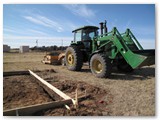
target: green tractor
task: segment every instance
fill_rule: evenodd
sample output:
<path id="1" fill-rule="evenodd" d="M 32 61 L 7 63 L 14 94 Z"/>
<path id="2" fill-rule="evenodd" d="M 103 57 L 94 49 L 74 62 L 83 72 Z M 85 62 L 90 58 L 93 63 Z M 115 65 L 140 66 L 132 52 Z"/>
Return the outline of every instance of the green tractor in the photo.
<path id="1" fill-rule="evenodd" d="M 155 64 L 155 50 L 144 50 L 136 38 L 128 28 L 125 32 L 125 33 L 120 34 L 116 27 L 115 27 L 111 30 L 113 31 L 107 32 L 106 21 L 100 23 L 100 29 L 101 33 L 99 36 L 98 33 L 99 28 L 95 26 L 86 26 L 76 29 L 72 31 L 74 34 L 74 41 L 72 41 L 70 46 L 66 49 L 65 58 L 66 65 L 69 70 L 74 71 L 80 71 L 82 67 L 84 62 L 89 62 L 89 65 L 92 73 L 97 77 L 109 77 L 111 73 L 112 69 L 112 67 L 116 66 L 120 71 L 127 72 L 131 72 L 136 68 L 143 67 L 141 66 L 151 65 Z"/>

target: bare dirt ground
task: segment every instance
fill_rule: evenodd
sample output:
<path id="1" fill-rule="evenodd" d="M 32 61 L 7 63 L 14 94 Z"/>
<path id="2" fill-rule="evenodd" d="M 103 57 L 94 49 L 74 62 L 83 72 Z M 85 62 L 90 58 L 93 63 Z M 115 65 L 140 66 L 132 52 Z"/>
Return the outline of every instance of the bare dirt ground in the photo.
<path id="1" fill-rule="evenodd" d="M 3 88 L 3 106 L 4 110 L 14 108 L 26 106 L 30 105 L 39 104 L 44 102 L 48 102 L 52 101 L 52 100 L 44 90 L 35 82 L 31 76 L 27 75 L 22 75 L 24 76 L 14 76 L 4 77 Z"/>
<path id="2" fill-rule="evenodd" d="M 53 78 L 50 78 L 46 80 L 48 81 L 49 80 L 52 85 L 53 85 L 65 93 L 73 98 L 75 98 L 75 91 L 78 87 L 78 96 L 86 95 L 90 95 L 82 101 L 79 101 L 79 106 L 76 110 L 73 105 L 70 105 L 71 111 L 68 110 L 64 107 L 56 108 L 40 111 L 36 113 L 31 114 L 33 115 L 40 116 L 44 115 L 51 116 L 61 116 L 65 115 L 70 116 L 68 115 L 80 116 L 93 115 L 91 116 L 108 115 L 110 114 L 110 110 L 105 107 L 111 103 L 113 98 L 111 94 L 109 92 L 94 86 L 87 84 L 83 82 L 71 81 L 67 80 L 63 81 L 56 79 L 58 80 L 53 80 Z M 4 110 L 6 110 L 21 107 L 38 104 L 58 100 L 62 100 L 62 98 L 56 98 L 58 96 L 53 96 L 57 99 L 51 99 L 49 95 L 47 94 L 43 88 L 39 86 L 34 77 L 33 77 L 29 75 L 24 75 L 20 76 L 12 76 L 4 77 L 3 94 L 3 104 Z M 38 74 L 40 75 L 44 75 L 42 74 L 48 75 L 48 70 L 43 70 L 45 71 L 39 71 Z M 109 99 L 105 100 L 104 96 L 108 98 Z"/>
<path id="3" fill-rule="evenodd" d="M 69 71 L 64 66 L 46 65 L 40 62 L 45 54 L 46 53 L 27 53 L 23 54 L 17 53 L 4 53 L 3 70 L 6 71 L 14 71 L 31 69 L 32 70 L 38 70 L 53 69 L 57 72 L 56 73 L 47 71 L 47 74 L 40 74 L 41 77 L 47 80 L 52 83 L 53 82 L 59 84 L 55 82 L 61 81 L 62 83 L 64 82 L 70 84 L 76 84 L 77 86 L 77 83 L 82 82 L 92 86 L 97 87 L 102 89 L 109 93 L 112 97 L 112 99 L 110 103 L 105 105 L 102 105 L 110 112 L 106 112 L 106 115 L 123 116 L 131 116 L 129 115 L 138 116 L 154 116 L 155 114 L 155 66 L 144 67 L 139 69 L 137 69 L 133 72 L 128 74 L 118 72 L 117 69 L 113 69 L 113 72 L 110 78 L 102 79 L 94 77 L 90 71 L 88 66 L 84 65 L 81 72 L 77 72 Z M 61 111 L 61 110 L 57 109 L 57 111 L 56 111 L 41 113 L 43 115 L 55 115 L 60 111 L 61 115 L 65 115 L 70 113 L 67 113 Z M 103 94 L 103 101 L 107 101 L 111 99 L 111 98 L 109 98 L 108 94 Z M 103 110 L 102 109 L 101 114 L 96 114 L 99 115 L 105 115 L 105 113 L 102 114 Z M 101 101 L 101 99 L 96 98 L 99 99 L 96 101 Z M 71 113 L 69 114 L 72 115 L 76 115 Z M 75 87 L 71 86 L 73 87 L 69 86 L 69 88 Z M 92 114 L 94 110 L 93 108 L 92 112 Z M 88 113 L 88 115 L 92 115 L 90 114 Z"/>

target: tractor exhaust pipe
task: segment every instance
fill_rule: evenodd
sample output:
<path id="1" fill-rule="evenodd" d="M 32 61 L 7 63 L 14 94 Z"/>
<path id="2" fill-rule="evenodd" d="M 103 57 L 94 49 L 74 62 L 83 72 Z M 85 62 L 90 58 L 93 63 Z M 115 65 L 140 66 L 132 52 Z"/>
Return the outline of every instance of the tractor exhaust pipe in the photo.
<path id="1" fill-rule="evenodd" d="M 99 23 L 100 24 L 101 36 L 103 33 L 103 22 Z"/>
<path id="2" fill-rule="evenodd" d="M 106 25 L 107 21 L 105 19 L 104 26 L 104 34 L 108 33 L 108 30 Z"/>
<path id="3" fill-rule="evenodd" d="M 108 31 L 106 24 L 108 22 L 105 20 L 104 24 L 103 22 L 99 23 L 100 25 L 101 35 L 103 35 L 103 30 L 105 35 Z"/>

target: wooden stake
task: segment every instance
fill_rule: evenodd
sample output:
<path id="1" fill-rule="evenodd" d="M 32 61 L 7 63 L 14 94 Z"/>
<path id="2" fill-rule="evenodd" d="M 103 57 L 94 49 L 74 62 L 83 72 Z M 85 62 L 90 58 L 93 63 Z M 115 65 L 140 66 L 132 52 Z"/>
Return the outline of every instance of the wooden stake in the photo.
<path id="1" fill-rule="evenodd" d="M 79 108 L 78 107 L 78 87 L 75 91 L 76 95 L 75 93 L 75 109 Z"/>
<path id="2" fill-rule="evenodd" d="M 85 96 L 87 96 L 87 92 L 85 88 Z"/>

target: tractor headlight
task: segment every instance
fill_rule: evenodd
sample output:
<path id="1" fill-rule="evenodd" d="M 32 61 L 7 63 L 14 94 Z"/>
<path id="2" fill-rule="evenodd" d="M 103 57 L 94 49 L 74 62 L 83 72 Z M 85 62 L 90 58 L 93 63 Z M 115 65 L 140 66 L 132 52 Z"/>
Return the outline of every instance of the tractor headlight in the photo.
<path id="1" fill-rule="evenodd" d="M 100 45 L 100 41 L 97 41 L 97 45 L 99 46 Z"/>

